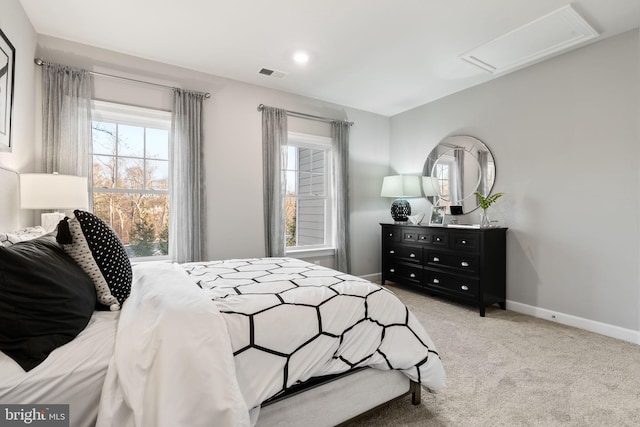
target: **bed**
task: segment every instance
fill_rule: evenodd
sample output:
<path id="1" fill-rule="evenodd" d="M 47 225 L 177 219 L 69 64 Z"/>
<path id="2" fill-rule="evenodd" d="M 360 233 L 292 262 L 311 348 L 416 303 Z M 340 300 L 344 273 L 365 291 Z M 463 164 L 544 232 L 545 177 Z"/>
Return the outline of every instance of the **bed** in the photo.
<path id="1" fill-rule="evenodd" d="M 219 425 L 294 426 L 303 422 L 307 426 L 337 425 L 393 399 L 412 394 L 414 403 L 419 403 L 421 386 L 436 391 L 445 385 L 445 374 L 436 349 L 423 327 L 391 291 L 366 280 L 292 258 L 250 258 L 181 264 L 160 261 L 133 265 L 130 292 L 118 311 L 92 311 L 77 336 L 54 349 L 40 363 L 25 372 L 12 358 L 0 352 L 0 404 L 69 404 L 71 426 L 177 426 Z M 0 183 L 16 181 L 11 172 L 0 170 Z M 17 224 L 0 224 L 0 231 Z"/>

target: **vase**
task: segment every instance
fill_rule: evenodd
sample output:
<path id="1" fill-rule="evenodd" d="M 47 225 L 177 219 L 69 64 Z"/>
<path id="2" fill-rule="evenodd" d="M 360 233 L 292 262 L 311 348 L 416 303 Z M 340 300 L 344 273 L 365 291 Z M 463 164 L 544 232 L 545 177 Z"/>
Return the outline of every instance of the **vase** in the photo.
<path id="1" fill-rule="evenodd" d="M 487 210 L 482 210 L 481 214 L 480 223 L 480 227 L 483 228 L 490 228 L 491 226 L 491 222 L 487 214 Z"/>

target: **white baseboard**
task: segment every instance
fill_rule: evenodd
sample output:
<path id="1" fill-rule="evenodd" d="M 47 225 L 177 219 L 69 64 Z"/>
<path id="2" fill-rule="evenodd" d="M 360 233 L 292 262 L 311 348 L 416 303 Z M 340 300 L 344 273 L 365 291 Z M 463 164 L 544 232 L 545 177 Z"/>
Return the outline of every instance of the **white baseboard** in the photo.
<path id="1" fill-rule="evenodd" d="M 628 329 L 596 321 L 533 306 L 517 302 L 507 300 L 506 307 L 509 310 L 539 318 L 578 328 L 603 335 L 622 340 L 636 344 L 640 344 L 640 331 Z"/>
<path id="2" fill-rule="evenodd" d="M 513 301 L 507 300 L 506 307 L 509 310 L 542 319 L 552 321 L 569 326 L 574 327 L 607 336 L 629 342 L 635 344 L 640 344 L 640 331 L 633 330 L 571 315 L 529 305 Z M 359 276 L 370 281 L 381 281 L 381 273 Z"/>

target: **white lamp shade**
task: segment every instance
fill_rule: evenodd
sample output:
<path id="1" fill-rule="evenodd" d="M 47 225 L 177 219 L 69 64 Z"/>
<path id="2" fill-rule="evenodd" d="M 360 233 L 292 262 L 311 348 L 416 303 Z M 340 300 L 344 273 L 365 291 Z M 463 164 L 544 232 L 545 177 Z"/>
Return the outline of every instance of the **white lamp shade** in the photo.
<path id="1" fill-rule="evenodd" d="M 86 209 L 88 206 L 88 182 L 86 177 L 55 174 L 26 173 L 28 174 L 20 174 L 20 208 L 25 209 Z"/>
<path id="2" fill-rule="evenodd" d="M 397 176 L 390 176 L 384 177 L 381 193 L 381 197 L 405 198 L 406 197 L 420 197 L 421 195 L 420 181 L 418 176 L 395 175 Z"/>
<path id="3" fill-rule="evenodd" d="M 440 183 L 438 177 L 434 177 L 422 176 L 422 188 L 425 196 L 428 197 L 435 196 L 439 196 L 440 192 Z"/>

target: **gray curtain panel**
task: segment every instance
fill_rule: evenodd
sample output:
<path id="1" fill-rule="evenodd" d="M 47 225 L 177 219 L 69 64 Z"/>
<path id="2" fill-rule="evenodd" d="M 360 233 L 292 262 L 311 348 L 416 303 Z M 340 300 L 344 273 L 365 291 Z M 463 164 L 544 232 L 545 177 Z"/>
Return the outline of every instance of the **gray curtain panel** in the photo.
<path id="1" fill-rule="evenodd" d="M 89 177 L 89 188 L 91 184 L 91 143 L 91 77 L 88 71 L 57 64 L 43 63 L 42 68 L 42 89 L 43 93 L 42 128 L 42 159 L 41 168 L 44 173 L 56 173 L 81 176 Z"/>
<path id="2" fill-rule="evenodd" d="M 284 162 L 284 147 L 287 142 L 288 134 L 287 111 L 285 110 L 265 106 L 262 111 L 263 173 L 264 222 L 265 226 L 265 250 L 266 256 L 280 257 L 285 255 L 285 202 L 284 198 L 285 190 L 285 182 L 282 169 Z"/>
<path id="3" fill-rule="evenodd" d="M 465 177 L 464 176 L 464 162 L 465 152 L 464 148 L 457 148 L 454 150 L 455 166 L 455 173 L 449 176 L 454 178 L 453 182 L 450 182 L 450 201 L 452 205 L 462 205 L 462 201 L 464 197 L 463 190 L 464 186 L 463 186 Z"/>
<path id="4" fill-rule="evenodd" d="M 171 199 L 171 211 L 169 221 L 170 234 L 169 243 L 169 252 L 174 262 L 193 262 L 202 261 L 204 256 L 205 221 L 204 178 L 202 164 L 202 113 L 204 94 L 174 88 L 173 97 L 172 128 L 171 132 L 172 138 L 169 190 Z"/>
<path id="5" fill-rule="evenodd" d="M 478 162 L 480 166 L 480 183 L 477 191 L 486 196 L 488 195 L 490 190 L 488 180 L 488 152 L 483 150 L 478 150 L 477 154 Z"/>
<path id="6" fill-rule="evenodd" d="M 332 124 L 333 156 L 334 172 L 333 177 L 336 201 L 336 234 L 335 238 L 336 254 L 336 270 L 347 273 L 351 273 L 350 242 L 350 234 L 349 219 L 350 213 L 348 185 L 349 167 L 348 169 L 349 157 L 349 137 L 351 123 L 344 121 L 334 121 Z"/>

